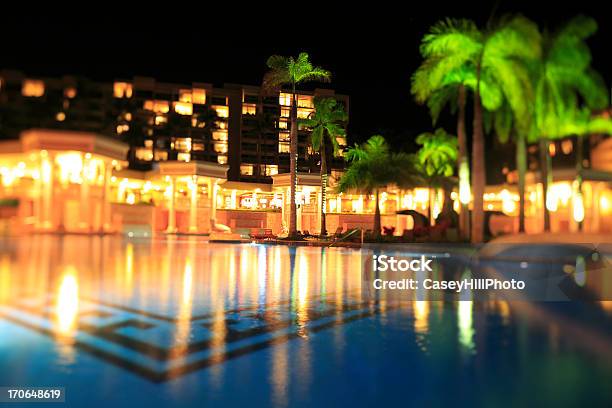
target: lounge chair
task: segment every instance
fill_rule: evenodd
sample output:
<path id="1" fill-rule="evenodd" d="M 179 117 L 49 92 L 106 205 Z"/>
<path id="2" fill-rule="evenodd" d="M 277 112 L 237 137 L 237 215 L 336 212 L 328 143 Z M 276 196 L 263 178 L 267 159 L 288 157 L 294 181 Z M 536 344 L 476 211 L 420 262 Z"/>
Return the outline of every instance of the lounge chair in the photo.
<path id="1" fill-rule="evenodd" d="M 275 239 L 278 237 L 272 233 L 272 229 L 264 229 L 262 233 L 260 229 L 260 231 L 255 233 L 252 232 L 250 235 L 251 238 L 254 239 L 258 240 Z"/>
<path id="2" fill-rule="evenodd" d="M 342 233 L 343 229 L 340 225 L 336 230 L 334 234 L 333 233 L 333 238 L 336 239 L 342 236 Z"/>

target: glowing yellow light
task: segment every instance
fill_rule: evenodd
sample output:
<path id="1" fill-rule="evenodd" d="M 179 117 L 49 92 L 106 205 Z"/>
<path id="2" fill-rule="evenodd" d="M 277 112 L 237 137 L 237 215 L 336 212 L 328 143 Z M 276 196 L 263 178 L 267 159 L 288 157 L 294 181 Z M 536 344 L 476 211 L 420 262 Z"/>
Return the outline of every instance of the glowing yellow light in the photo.
<path id="1" fill-rule="evenodd" d="M 56 315 L 58 331 L 60 334 L 65 336 L 74 333 L 75 325 L 78 312 L 78 284 L 74 267 L 68 267 L 66 273 L 63 277 L 58 292 L 56 308 Z"/>
<path id="2" fill-rule="evenodd" d="M 61 122 L 65 120 L 66 116 L 64 112 L 58 112 L 56 115 L 56 120 Z"/>
<path id="3" fill-rule="evenodd" d="M 459 169 L 459 199 L 462 204 L 468 204 L 471 199 L 471 195 L 469 179 L 469 166 L 467 162 L 462 162 Z"/>
<path id="4" fill-rule="evenodd" d="M 124 82 L 116 82 L 114 83 L 113 92 L 115 97 L 118 98 L 130 98 L 132 95 L 132 84 Z"/>
<path id="5" fill-rule="evenodd" d="M 181 115 L 192 115 L 193 113 L 193 106 L 191 103 L 185 102 L 174 102 L 174 108 L 175 112 Z"/>
<path id="6" fill-rule="evenodd" d="M 22 95 L 28 97 L 40 97 L 44 95 L 45 89 L 45 85 L 43 81 L 39 80 L 24 80 L 22 87 Z"/>
<path id="7" fill-rule="evenodd" d="M 459 336 L 459 341 L 462 346 L 469 350 L 473 349 L 474 345 L 474 341 L 473 338 L 474 334 L 472 309 L 473 307 L 473 301 L 462 300 L 458 302 L 457 308 L 458 318 L 457 322 L 458 326 Z"/>
<path id="8" fill-rule="evenodd" d="M 510 214 L 514 212 L 516 208 L 516 204 L 513 197 L 511 195 L 507 189 L 503 189 L 500 194 L 500 195 L 502 202 L 502 211 L 507 214 Z"/>
<path id="9" fill-rule="evenodd" d="M 584 220 L 585 214 L 583 198 L 581 193 L 577 191 L 574 195 L 573 198 L 573 217 L 576 222 L 581 222 Z"/>
<path id="10" fill-rule="evenodd" d="M 429 301 L 421 300 L 417 300 L 413 302 L 414 314 L 414 328 L 417 333 L 426 333 L 428 328 L 429 305 Z"/>
<path id="11" fill-rule="evenodd" d="M 427 203 L 429 199 L 429 190 L 425 188 L 417 188 L 415 189 L 414 190 L 414 199 L 416 202 L 423 203 Z"/>
<path id="12" fill-rule="evenodd" d="M 211 107 L 216 111 L 218 117 L 223 118 L 228 118 L 229 116 L 229 108 L 226 106 L 215 106 Z"/>
<path id="13" fill-rule="evenodd" d="M 56 162 L 59 166 L 60 174 L 60 181 L 63 183 L 71 182 L 72 183 L 81 183 L 82 181 L 81 173 L 83 168 L 83 164 L 81 154 L 74 152 L 58 154 L 56 158 Z"/>
<path id="14" fill-rule="evenodd" d="M 603 212 L 608 212 L 610 208 L 610 203 L 607 197 L 602 195 L 600 198 L 600 206 Z"/>

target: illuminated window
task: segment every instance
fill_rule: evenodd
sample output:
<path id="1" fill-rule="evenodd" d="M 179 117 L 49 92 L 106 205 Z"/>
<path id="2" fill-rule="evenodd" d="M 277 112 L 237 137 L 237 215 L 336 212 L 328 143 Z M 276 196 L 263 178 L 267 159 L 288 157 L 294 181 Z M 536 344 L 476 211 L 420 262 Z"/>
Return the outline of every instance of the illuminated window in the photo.
<path id="1" fill-rule="evenodd" d="M 242 114 L 245 115 L 255 115 L 256 113 L 256 105 L 254 104 L 243 104 L 242 109 Z"/>
<path id="2" fill-rule="evenodd" d="M 290 108 L 281 108 L 281 112 L 280 116 L 284 118 L 289 118 L 290 116 Z"/>
<path id="3" fill-rule="evenodd" d="M 217 158 L 218 163 L 221 164 L 227 164 L 227 156 L 225 155 L 219 155 Z"/>
<path id="4" fill-rule="evenodd" d="M 40 97 L 44 95 L 45 90 L 45 86 L 43 81 L 37 80 L 24 80 L 22 87 L 22 95 L 28 97 Z"/>
<path id="5" fill-rule="evenodd" d="M 65 113 L 63 112 L 58 112 L 56 115 L 56 120 L 60 122 L 64 121 L 66 117 Z"/>
<path id="6" fill-rule="evenodd" d="M 189 162 L 191 157 L 191 154 L 189 153 L 178 153 L 177 156 L 177 160 L 180 161 Z"/>
<path id="7" fill-rule="evenodd" d="M 145 140 L 144 144 L 146 148 L 147 147 L 152 147 L 153 145 L 153 140 Z"/>
<path id="8" fill-rule="evenodd" d="M 155 155 L 155 160 L 158 161 L 163 161 L 168 159 L 168 152 L 166 151 L 162 151 L 156 150 Z"/>
<path id="9" fill-rule="evenodd" d="M 287 142 L 280 142 L 279 145 L 279 153 L 289 153 L 290 151 L 290 144 Z"/>
<path id="10" fill-rule="evenodd" d="M 299 108 L 298 107 L 297 113 L 297 117 L 300 119 L 307 119 L 313 111 L 313 109 Z"/>
<path id="11" fill-rule="evenodd" d="M 288 129 L 288 120 L 286 119 L 280 119 L 278 123 L 278 128 L 281 129 Z"/>
<path id="12" fill-rule="evenodd" d="M 190 138 L 176 138 L 174 142 L 174 149 L 180 151 L 188 152 L 191 151 L 192 145 L 192 139 Z"/>
<path id="13" fill-rule="evenodd" d="M 76 88 L 72 87 L 69 87 L 64 89 L 64 96 L 67 98 L 71 99 L 75 97 L 77 92 L 76 93 Z"/>
<path id="14" fill-rule="evenodd" d="M 217 130 L 219 131 L 214 131 L 212 132 L 212 136 L 213 140 L 218 141 L 227 141 L 228 139 L 228 135 L 227 131 L 221 130 Z"/>
<path id="15" fill-rule="evenodd" d="M 212 106 L 212 108 L 216 111 L 217 115 L 218 116 L 222 118 L 228 118 L 229 116 L 229 108 L 226 106 L 220 106 L 216 105 L 218 106 Z"/>
<path id="16" fill-rule="evenodd" d="M 132 84 L 124 82 L 115 82 L 113 87 L 114 95 L 117 98 L 130 98 L 132 95 Z"/>
<path id="17" fill-rule="evenodd" d="M 192 103 L 192 91 L 189 89 L 180 89 L 179 92 L 179 101 L 185 103 Z"/>
<path id="18" fill-rule="evenodd" d="M 279 132 L 279 142 L 289 142 L 290 140 L 290 132 Z"/>
<path id="19" fill-rule="evenodd" d="M 195 117 L 192 117 L 192 127 L 203 128 L 205 127 L 205 122 L 199 120 Z"/>
<path id="20" fill-rule="evenodd" d="M 278 166 L 276 165 L 265 165 L 264 168 L 264 173 L 266 176 L 270 176 L 278 174 Z"/>
<path id="21" fill-rule="evenodd" d="M 192 103 L 197 104 L 205 104 L 206 102 L 206 93 L 205 89 L 200 89 L 194 88 L 192 91 Z"/>
<path id="22" fill-rule="evenodd" d="M 298 107 L 310 108 L 314 108 L 313 100 L 313 96 L 309 95 L 298 95 Z"/>
<path id="23" fill-rule="evenodd" d="M 241 175 L 253 175 L 253 170 L 254 166 L 251 164 L 245 164 L 240 166 L 240 171 Z"/>
<path id="24" fill-rule="evenodd" d="M 218 129 L 227 129 L 228 127 L 228 125 L 226 121 L 217 121 L 216 120 L 215 125 Z"/>
<path id="25" fill-rule="evenodd" d="M 155 118 L 155 125 L 159 125 L 166 124 L 167 122 L 167 117 L 163 115 L 156 115 Z"/>
<path id="26" fill-rule="evenodd" d="M 149 161 L 153 160 L 153 156 L 152 149 L 149 147 L 140 147 L 142 148 L 137 148 L 135 151 L 135 156 L 137 160 L 145 161 Z"/>
<path id="27" fill-rule="evenodd" d="M 283 106 L 291 106 L 291 99 L 292 101 L 291 94 L 289 93 L 280 93 L 279 96 L 279 104 Z"/>
<path id="28" fill-rule="evenodd" d="M 116 126 L 116 130 L 117 134 L 121 134 L 128 131 L 129 129 L 129 125 L 125 124 L 124 124 Z"/>
<path id="29" fill-rule="evenodd" d="M 192 115 L 193 113 L 193 107 L 191 103 L 185 102 L 174 102 L 174 108 L 175 112 L 181 115 Z"/>
<path id="30" fill-rule="evenodd" d="M 214 151 L 217 153 L 227 153 L 227 143 L 223 142 L 216 142 L 218 143 L 214 143 Z"/>
<path id="31" fill-rule="evenodd" d="M 148 100 L 144 102 L 143 109 L 156 112 L 157 113 L 168 113 L 169 111 L 169 105 L 168 101 L 160 100 Z"/>

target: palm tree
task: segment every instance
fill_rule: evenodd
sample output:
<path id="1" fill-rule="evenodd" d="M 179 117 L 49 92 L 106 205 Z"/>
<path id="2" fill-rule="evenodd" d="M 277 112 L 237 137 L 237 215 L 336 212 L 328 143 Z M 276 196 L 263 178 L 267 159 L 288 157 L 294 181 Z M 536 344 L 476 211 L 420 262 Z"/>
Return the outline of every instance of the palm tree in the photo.
<path id="1" fill-rule="evenodd" d="M 461 205 L 461 210 L 459 214 L 459 229 L 462 239 L 469 239 L 469 212 L 468 205 L 471 198 L 469 160 L 465 122 L 466 100 L 468 90 L 474 91 L 476 84 L 476 73 L 474 64 L 469 62 L 459 67 L 448 67 L 443 64 L 439 64 L 440 57 L 428 54 L 427 49 L 423 46 L 423 53 L 424 61 L 413 75 L 411 90 L 417 102 L 421 104 L 426 103 L 432 116 L 432 123 L 435 127 L 440 113 L 445 106 L 450 104 L 452 113 L 457 112 L 457 129 L 459 160 L 459 197 Z M 496 85 L 481 79 L 481 96 L 485 109 L 492 111 L 498 109 L 502 101 L 502 92 Z M 455 30 L 462 26 L 469 26 L 469 22 L 449 20 L 446 25 L 440 24 L 434 26 L 428 35 L 427 41 L 436 41 L 432 38 L 445 35 L 450 31 Z"/>
<path id="2" fill-rule="evenodd" d="M 357 145 L 348 149 L 346 156 L 349 165 L 346 171 L 339 180 L 337 188 L 338 192 L 356 191 L 367 194 L 375 193 L 374 233 L 377 238 L 381 233 L 381 216 L 379 202 L 379 190 L 390 184 L 395 184 L 401 187 L 413 187 L 420 182 L 413 161 L 409 155 L 404 153 L 392 153 L 384 138 L 377 134 L 368 140 L 363 147 Z"/>
<path id="3" fill-rule="evenodd" d="M 449 183 L 449 177 L 453 176 L 455 168 L 457 164 L 458 152 L 458 141 L 456 137 L 447 133 L 444 129 L 439 128 L 433 133 L 426 132 L 417 136 L 416 143 L 422 146 L 416 154 L 416 163 L 422 177 L 425 180 L 430 193 L 429 218 L 431 223 L 434 220 L 433 211 L 431 188 L 444 188 L 445 192 Z M 445 194 L 446 199 L 449 194 Z"/>
<path id="4" fill-rule="evenodd" d="M 344 125 L 348 117 L 342 106 L 337 103 L 336 99 L 332 98 L 315 98 L 314 103 L 315 111 L 310 114 L 308 119 L 299 121 L 312 131 L 310 137 L 310 143 L 313 149 L 319 152 L 321 164 L 320 166 L 321 182 L 321 214 L 320 235 L 327 235 L 325 213 L 327 181 L 328 177 L 327 158 L 328 145 L 332 147 L 334 157 L 338 155 L 340 148 L 336 137 L 345 137 L 346 133 Z"/>
<path id="5" fill-rule="evenodd" d="M 550 230 L 550 215 L 546 205 L 548 196 L 548 189 L 552 179 L 552 166 L 548 148 L 549 140 L 567 136 L 568 123 L 577 120 L 584 124 L 584 119 L 580 119 L 573 113 L 580 99 L 589 109 L 597 109 L 605 107 L 607 103 L 607 91 L 602 79 L 590 66 L 591 56 L 586 40 L 597 31 L 597 24 L 593 18 L 578 16 L 571 20 L 554 35 L 544 33 L 542 40 L 542 57 L 538 60 L 534 70 L 535 106 L 535 127 L 540 140 L 540 160 L 544 197 L 544 230 Z"/>
<path id="6" fill-rule="evenodd" d="M 474 89 L 474 110 L 472 152 L 472 189 L 474 196 L 471 232 L 471 241 L 475 243 L 484 241 L 484 224 L 483 197 L 485 182 L 483 112 L 484 83 L 496 84 L 501 90 L 515 117 L 519 118 L 518 123 L 525 123 L 524 117 L 529 116 L 529 108 L 523 103 L 528 97 L 524 91 L 530 79 L 525 62 L 539 57 L 539 31 L 534 23 L 521 16 L 505 18 L 481 31 L 469 20 L 446 20 L 435 25 L 429 34 L 424 37 L 421 49 L 422 55 L 437 60 L 433 75 L 443 77 L 445 72 L 454 71 L 466 66 L 473 66 L 476 74 L 476 83 Z"/>
<path id="7" fill-rule="evenodd" d="M 284 86 L 290 86 L 292 95 L 290 115 L 291 126 L 290 129 L 290 190 L 289 233 L 289 237 L 295 237 L 297 233 L 296 205 L 295 200 L 296 197 L 297 173 L 298 137 L 297 120 L 297 95 L 296 86 L 303 82 L 316 81 L 328 82 L 331 78 L 331 73 L 323 68 L 313 66 L 307 53 L 301 52 L 297 58 L 275 55 L 268 58 L 267 63 L 269 70 L 264 76 L 262 88 L 266 93 L 277 92 Z"/>

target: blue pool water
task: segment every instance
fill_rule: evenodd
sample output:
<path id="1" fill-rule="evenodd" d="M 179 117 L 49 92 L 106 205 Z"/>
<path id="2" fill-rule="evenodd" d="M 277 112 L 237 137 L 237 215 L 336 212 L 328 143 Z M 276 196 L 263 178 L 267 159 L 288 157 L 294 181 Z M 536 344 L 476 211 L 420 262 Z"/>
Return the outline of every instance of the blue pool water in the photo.
<path id="1" fill-rule="evenodd" d="M 513 406 L 552 404 L 559 406 L 593 405 L 608 406 L 612 403 L 612 309 L 609 302 L 550 302 L 462 301 L 428 298 L 399 302 L 372 297 L 363 276 L 367 250 L 227 244 L 212 244 L 196 238 L 125 240 L 116 237 L 40 236 L 0 241 L 0 386 L 65 386 L 67 407 L 204 406 L 349 406 L 422 405 Z M 404 248 L 387 248 L 401 254 Z"/>

